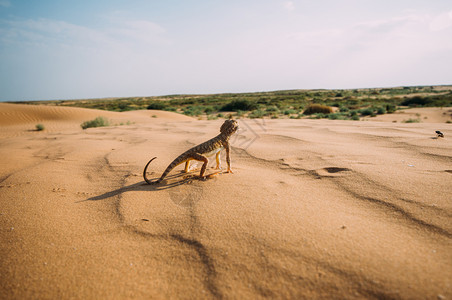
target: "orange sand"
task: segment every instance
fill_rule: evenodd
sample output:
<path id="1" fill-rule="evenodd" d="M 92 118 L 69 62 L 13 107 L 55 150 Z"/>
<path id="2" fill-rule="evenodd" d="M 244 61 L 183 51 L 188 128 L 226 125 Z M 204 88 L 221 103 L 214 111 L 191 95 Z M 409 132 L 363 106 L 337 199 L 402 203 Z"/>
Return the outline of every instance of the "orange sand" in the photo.
<path id="1" fill-rule="evenodd" d="M 204 181 L 187 177 L 179 166 L 161 185 L 151 186 L 144 183 L 141 173 L 146 162 L 153 156 L 159 157 L 150 166 L 150 177 L 155 179 L 176 156 L 190 147 L 216 135 L 223 120 L 201 121 L 168 112 L 148 111 L 118 113 L 72 108 L 0 104 L 0 299 L 50 299 L 177 299 L 227 298 L 231 299 L 290 298 L 360 298 L 451 299 L 452 292 L 452 124 L 433 123 L 433 115 L 417 123 L 313 120 L 238 120 L 242 130 L 232 138 L 232 167 L 235 174 L 222 174 Z M 80 123 L 102 115 L 117 123 L 132 123 L 128 125 L 81 130 Z M 34 131 L 37 122 L 47 127 L 43 132 Z M 435 139 L 435 130 L 441 130 L 446 138 Z"/>

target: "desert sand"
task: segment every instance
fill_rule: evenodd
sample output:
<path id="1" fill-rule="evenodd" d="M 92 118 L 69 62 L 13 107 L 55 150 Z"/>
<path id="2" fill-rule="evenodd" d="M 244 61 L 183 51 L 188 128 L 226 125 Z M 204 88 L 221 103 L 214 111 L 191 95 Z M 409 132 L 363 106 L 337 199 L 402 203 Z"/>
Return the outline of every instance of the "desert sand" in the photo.
<path id="1" fill-rule="evenodd" d="M 397 115 L 388 115 L 368 121 L 296 120 L 239 120 L 240 130 L 232 139 L 232 174 L 220 174 L 204 181 L 194 177 L 199 171 L 184 174 L 180 165 L 159 185 L 147 185 L 142 178 L 143 167 L 151 157 L 158 157 L 150 166 L 149 178 L 157 178 L 178 154 L 218 134 L 222 120 L 198 120 L 170 112 L 146 111 L 119 113 L 72 108 L 10 104 L 0 104 L 0 299 L 254 299 L 266 298 L 287 299 L 339 298 L 350 299 L 452 299 L 452 126 L 441 117 L 446 108 L 435 113 L 430 109 L 420 111 L 422 123 L 404 124 L 393 120 Z M 119 125 L 81 130 L 80 123 L 103 115 Z M 46 129 L 39 132 L 34 130 L 36 123 L 42 123 Z M 441 130 L 446 138 L 436 138 L 435 130 Z"/>

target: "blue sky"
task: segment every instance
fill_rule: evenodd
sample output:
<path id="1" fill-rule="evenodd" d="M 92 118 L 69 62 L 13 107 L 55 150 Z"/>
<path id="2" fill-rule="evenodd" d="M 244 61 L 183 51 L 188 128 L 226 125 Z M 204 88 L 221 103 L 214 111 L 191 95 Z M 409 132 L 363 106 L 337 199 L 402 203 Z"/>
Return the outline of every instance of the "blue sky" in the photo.
<path id="1" fill-rule="evenodd" d="M 61 1 L 41 0 L 0 0 L 0 101 L 95 98 L 105 97 L 144 96 L 190 93 L 248 92 L 290 89 L 387 87 L 406 85 L 429 85 L 452 84 L 452 2 L 448 0 L 261 0 L 195 1 L 95 0 Z"/>

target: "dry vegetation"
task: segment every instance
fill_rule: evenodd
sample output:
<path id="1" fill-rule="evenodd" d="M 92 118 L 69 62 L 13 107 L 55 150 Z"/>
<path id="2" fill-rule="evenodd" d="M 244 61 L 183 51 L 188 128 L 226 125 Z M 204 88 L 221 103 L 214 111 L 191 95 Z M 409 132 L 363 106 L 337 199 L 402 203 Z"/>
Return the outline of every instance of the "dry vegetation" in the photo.
<path id="1" fill-rule="evenodd" d="M 319 118 L 359 120 L 360 117 L 381 115 L 394 112 L 399 107 L 452 107 L 452 86 L 415 86 L 410 87 L 337 90 L 293 90 L 266 92 L 226 94 L 192 95 L 172 95 L 156 97 L 136 97 L 80 100 L 40 101 L 31 101 L 22 103 L 79 107 L 115 111 L 124 111 L 150 109 L 171 111 L 207 119 L 215 119 L 223 117 L 232 113 L 235 117 L 262 118 Z"/>

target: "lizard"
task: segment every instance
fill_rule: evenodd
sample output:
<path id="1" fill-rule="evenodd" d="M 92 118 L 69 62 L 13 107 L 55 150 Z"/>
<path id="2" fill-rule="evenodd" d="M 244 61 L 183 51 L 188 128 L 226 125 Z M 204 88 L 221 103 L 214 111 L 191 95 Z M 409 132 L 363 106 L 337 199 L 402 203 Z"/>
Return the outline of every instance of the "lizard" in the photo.
<path id="1" fill-rule="evenodd" d="M 164 178 L 177 166 L 185 162 L 185 166 L 184 173 L 189 171 L 190 160 L 194 160 L 203 162 L 199 177 L 204 178 L 207 166 L 209 161 L 207 157 L 216 154 L 216 169 L 220 169 L 220 153 L 224 148 L 226 151 L 226 161 L 228 166 L 227 173 L 233 173 L 231 169 L 230 152 L 230 146 L 229 139 L 238 129 L 238 121 L 230 119 L 223 123 L 220 129 L 220 134 L 207 141 L 196 146 L 184 152 L 171 162 L 162 174 L 159 179 L 152 181 L 147 178 L 146 173 L 149 165 L 156 157 L 152 158 L 146 165 L 143 172 L 144 180 L 149 184 L 157 184 L 163 181 Z"/>

